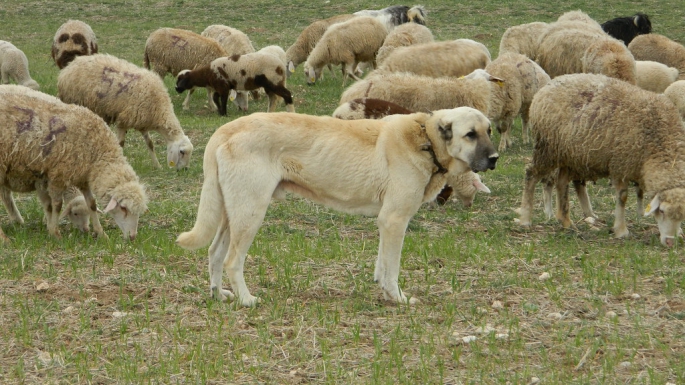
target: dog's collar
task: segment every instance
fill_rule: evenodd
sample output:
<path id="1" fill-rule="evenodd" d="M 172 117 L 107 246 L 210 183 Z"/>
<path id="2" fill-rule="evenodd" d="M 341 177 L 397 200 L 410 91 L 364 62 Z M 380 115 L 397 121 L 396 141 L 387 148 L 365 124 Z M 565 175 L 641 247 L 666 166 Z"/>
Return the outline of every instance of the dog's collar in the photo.
<path id="1" fill-rule="evenodd" d="M 431 143 L 430 138 L 427 137 L 428 143 L 423 145 L 421 149 L 422 151 L 426 151 L 430 154 L 434 164 L 438 169 L 433 173 L 436 174 L 443 174 L 447 173 L 448 170 L 438 161 L 437 157 L 433 148 L 432 141 Z M 426 133 L 424 125 L 420 125 L 424 133 Z"/>

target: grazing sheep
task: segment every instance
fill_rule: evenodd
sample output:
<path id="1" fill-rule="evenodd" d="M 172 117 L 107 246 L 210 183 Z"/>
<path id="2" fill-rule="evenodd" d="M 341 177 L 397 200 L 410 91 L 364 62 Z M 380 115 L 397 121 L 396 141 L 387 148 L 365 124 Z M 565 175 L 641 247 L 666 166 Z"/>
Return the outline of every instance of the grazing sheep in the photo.
<path id="1" fill-rule="evenodd" d="M 599 39 L 588 46 L 581 60 L 582 68 L 582 73 L 590 73 L 601 74 L 628 82 L 635 85 L 637 81 L 636 68 L 635 60 L 624 44 L 622 44 L 617 40 L 612 38 L 610 39 Z"/>
<path id="2" fill-rule="evenodd" d="M 685 121 L 685 80 L 678 80 L 673 83 L 667 87 L 664 93 L 673 103 L 678 109 L 682 120 Z"/>
<path id="3" fill-rule="evenodd" d="M 601 25 L 587 14 L 579 10 L 566 12 L 557 18 L 557 23 L 563 23 L 567 22 L 574 23 L 576 26 L 581 25 L 583 26 L 579 28 L 587 29 L 591 29 L 603 32 Z"/>
<path id="4" fill-rule="evenodd" d="M 632 40 L 628 46 L 628 48 L 634 56 L 635 60 L 650 61 L 656 61 L 679 70 L 679 75 L 678 80 L 685 80 L 685 47 L 682 45 L 662 35 L 650 33 L 651 34 L 639 35 Z"/>
<path id="5" fill-rule="evenodd" d="M 47 218 L 47 227 L 50 234 L 59 238 L 58 222 L 65 192 L 69 186 L 74 186 L 82 192 L 89 208 L 94 230 L 100 236 L 106 237 L 98 218 L 94 196 L 107 203 L 104 213 L 110 212 L 126 238 L 135 239 L 139 217 L 147 208 L 147 199 L 144 189 L 135 173 L 126 160 L 114 134 L 102 119 L 84 107 L 51 100 L 44 97 L 7 93 L 0 98 L 0 185 L 9 190 L 25 192 L 37 190 Z M 0 229 L 0 241 L 8 239 Z M 47 186 L 40 187 L 45 181 Z"/>
<path id="6" fill-rule="evenodd" d="M 667 65 L 653 61 L 636 61 L 636 76 L 637 84 L 640 88 L 657 93 L 663 93 L 667 87 L 678 79 L 679 73 L 678 68 L 668 67 Z"/>
<path id="7" fill-rule="evenodd" d="M 343 86 L 348 76 L 356 80 L 361 79 L 353 74 L 359 62 L 372 62 L 375 69 L 375 57 L 378 50 L 382 45 L 388 31 L 384 25 L 376 18 L 369 16 L 358 16 L 340 24 L 335 24 L 328 28 L 308 57 L 305 63 L 305 69 L 308 84 L 313 84 L 320 77 L 323 67 L 329 65 L 342 65 L 343 79 Z"/>
<path id="8" fill-rule="evenodd" d="M 58 78 L 58 94 L 61 101 L 85 106 L 109 122 L 116 123 L 116 130 L 119 143 L 123 147 L 128 129 L 135 129 L 142 134 L 155 167 L 161 168 L 154 151 L 154 145 L 149 135 L 149 131 L 154 131 L 163 136 L 167 144 L 167 161 L 169 166 L 181 169 L 188 167 L 193 146 L 183 130 L 174 112 L 172 103 L 167 90 L 162 80 L 152 72 L 110 55 L 98 54 L 76 58 L 67 68 L 61 71 Z"/>
<path id="9" fill-rule="evenodd" d="M 411 7 L 400 5 L 396 5 L 394 6 L 390 6 L 380 10 L 364 10 L 353 13 L 356 16 L 370 16 L 378 18 L 385 25 L 387 30 L 390 31 L 394 28 L 402 24 L 413 22 L 421 25 L 425 25 L 426 10 L 422 6 L 418 5 Z"/>
<path id="10" fill-rule="evenodd" d="M 652 29 L 651 22 L 647 14 L 639 13 L 629 17 L 618 17 L 607 21 L 601 24 L 602 29 L 608 34 L 613 37 L 624 42 L 626 46 L 638 35 L 651 33 Z"/>
<path id="11" fill-rule="evenodd" d="M 75 57 L 85 55 L 90 55 L 98 53 L 98 46 L 95 34 L 89 25 L 79 20 L 69 20 L 58 28 L 53 40 L 51 54 L 52 58 L 60 69 L 66 67 Z"/>
<path id="12" fill-rule="evenodd" d="M 393 29 L 387 36 L 384 41 L 383 45 L 379 48 L 376 59 L 377 64 L 380 66 L 390 53 L 395 49 L 399 47 L 403 47 L 413 45 L 433 42 L 434 38 L 431 31 L 423 25 L 415 23 L 405 23 Z"/>
<path id="13" fill-rule="evenodd" d="M 293 45 L 286 50 L 286 60 L 289 74 L 294 73 L 297 67 L 300 64 L 306 61 L 309 55 L 325 32 L 331 25 L 349 20 L 356 16 L 349 14 L 343 14 L 320 20 L 315 21 L 304 29 L 300 34 Z"/>
<path id="14" fill-rule="evenodd" d="M 20 85 L 36 90 L 40 88 L 37 82 L 31 78 L 28 66 L 28 60 L 25 54 L 19 49 L 9 42 L 0 40 L 0 68 L 1 84 L 9 84 L 10 80 L 11 80 Z"/>
<path id="15" fill-rule="evenodd" d="M 345 103 L 357 98 L 371 98 L 385 100 L 410 110 L 424 112 L 465 106 L 477 109 L 486 115 L 490 109 L 490 88 L 488 80 L 483 79 L 455 78 L 448 77 L 436 78 L 408 73 L 391 73 L 378 70 L 373 72 L 363 79 L 354 83 L 343 92 L 339 104 Z"/>
<path id="16" fill-rule="evenodd" d="M 344 120 L 371 119 L 380 119 L 390 115 L 399 114 L 409 114 L 413 112 L 405 108 L 394 103 L 379 99 L 367 98 L 359 98 L 341 104 L 333 113 L 332 116 Z"/>
<path id="17" fill-rule="evenodd" d="M 487 48 L 481 43 L 468 39 L 459 39 L 452 41 L 445 41 L 420 44 L 397 48 L 387 57 L 379 68 L 391 72 L 409 72 L 420 75 L 435 77 L 449 76 L 454 77 L 464 76 L 476 69 L 483 69 L 491 60 L 491 55 Z"/>
<path id="18" fill-rule="evenodd" d="M 294 112 L 294 107 L 291 93 L 286 87 L 286 67 L 280 58 L 270 53 L 256 52 L 249 54 L 215 59 L 209 66 L 203 66 L 193 70 L 185 70 L 178 74 L 176 85 L 176 91 L 180 93 L 197 86 L 211 89 L 214 94 L 214 101 L 218 107 L 218 113 L 222 116 L 226 116 L 226 104 L 229 96 L 234 97 L 236 91 L 249 91 L 263 88 L 269 98 L 268 112 L 274 112 L 279 97 L 284 99 L 287 111 Z"/>
<path id="19" fill-rule="evenodd" d="M 528 110 L 536 92 L 550 81 L 549 77 L 541 67 L 526 56 L 510 52 L 502 55 L 486 66 L 485 70 L 477 70 L 469 76 L 482 76 L 487 79 L 493 77 L 503 80 L 500 87 L 491 87 L 490 109 L 487 115 L 501 135 L 498 151 L 504 151 L 512 142 L 510 135 L 512 125 L 515 118 L 520 115 L 522 122 L 522 130 L 524 142 L 528 144 Z"/>
<path id="20" fill-rule="evenodd" d="M 475 196 L 477 192 L 491 193 L 490 189 L 483 183 L 479 174 L 472 171 L 469 171 L 455 175 L 448 175 L 447 185 L 443 189 L 436 197 L 436 201 L 439 205 L 443 205 L 447 203 L 453 193 L 462 203 L 467 208 L 472 206 Z"/>
<path id="21" fill-rule="evenodd" d="M 534 60 L 536 59 L 540 38 L 545 33 L 549 27 L 549 23 L 539 22 L 534 22 L 525 24 L 509 27 L 504 33 L 501 39 L 499 49 L 499 55 L 510 52 L 521 54 L 526 56 Z"/>
<path id="22" fill-rule="evenodd" d="M 685 131 L 678 112 L 665 96 L 646 91 L 622 81 L 602 75 L 590 74 L 576 74 L 558 77 L 536 94 L 530 110 L 530 124 L 537 137 L 532 160 L 527 168 L 519 222 L 524 226 L 530 226 L 535 184 L 542 178 L 558 173 L 557 180 L 558 218 L 565 228 L 571 225 L 568 202 L 568 180 L 596 180 L 600 178 L 610 178 L 616 190 L 616 202 L 614 236 L 620 238 L 629 235 L 625 219 L 625 207 L 628 185 L 633 180 L 645 194 L 654 196 L 644 215 L 654 214 L 659 226 L 661 244 L 672 246 L 681 222 L 685 217 L 685 152 Z"/>
<path id="23" fill-rule="evenodd" d="M 161 28 L 152 32 L 146 41 L 144 55 L 144 67 L 155 72 L 163 79 L 167 73 L 175 77 L 183 70 L 193 69 L 204 65 L 208 65 L 215 59 L 230 55 L 217 40 L 187 30 L 171 28 Z M 190 90 L 182 104 L 184 110 L 189 110 L 190 96 L 195 90 Z M 208 91 L 208 102 L 210 109 L 215 110 L 211 95 Z"/>

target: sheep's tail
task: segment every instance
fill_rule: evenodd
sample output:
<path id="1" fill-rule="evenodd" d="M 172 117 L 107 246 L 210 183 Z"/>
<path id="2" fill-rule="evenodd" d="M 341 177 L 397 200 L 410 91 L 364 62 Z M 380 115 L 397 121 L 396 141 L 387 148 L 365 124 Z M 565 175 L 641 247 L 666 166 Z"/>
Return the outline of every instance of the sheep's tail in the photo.
<path id="1" fill-rule="evenodd" d="M 215 154 L 216 146 L 212 146 L 211 139 L 207 146 L 203 167 L 205 174 L 195 225 L 191 231 L 182 233 L 177 237 L 176 244 L 185 249 L 194 250 L 207 245 L 213 238 L 224 214 L 224 203 L 218 178 L 217 163 Z"/>

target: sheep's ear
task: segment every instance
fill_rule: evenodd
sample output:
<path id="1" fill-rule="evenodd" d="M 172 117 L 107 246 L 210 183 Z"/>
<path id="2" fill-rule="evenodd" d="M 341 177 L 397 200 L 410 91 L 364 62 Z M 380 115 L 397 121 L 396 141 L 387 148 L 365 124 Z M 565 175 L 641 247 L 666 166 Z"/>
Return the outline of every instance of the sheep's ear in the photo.
<path id="1" fill-rule="evenodd" d="M 490 76 L 488 80 L 497 84 L 501 87 L 503 87 L 504 86 L 505 80 L 491 75 Z"/>
<path id="2" fill-rule="evenodd" d="M 237 91 L 235 89 L 231 89 L 229 93 L 229 99 L 230 101 L 234 101 L 236 99 L 237 95 Z"/>
<path id="3" fill-rule="evenodd" d="M 655 195 L 651 202 L 647 205 L 645 209 L 644 216 L 648 216 L 652 214 L 657 210 L 659 209 L 660 205 L 660 199 L 658 195 L 659 194 Z"/>
<path id="4" fill-rule="evenodd" d="M 290 73 L 294 73 L 295 71 L 295 67 L 293 62 L 291 61 L 289 61 L 288 64 L 288 70 Z"/>
<path id="5" fill-rule="evenodd" d="M 115 208 L 120 204 L 112 197 L 104 211 L 102 212 L 107 213 Z"/>
<path id="6" fill-rule="evenodd" d="M 481 180 L 475 179 L 474 178 L 473 185 L 478 191 L 480 191 L 486 193 L 491 193 L 490 189 L 484 184 L 483 184 Z"/>
<path id="7" fill-rule="evenodd" d="M 451 140 L 453 136 L 452 128 L 452 124 L 450 121 L 450 123 L 444 126 L 438 125 L 438 129 L 440 133 L 443 140 L 447 141 Z"/>

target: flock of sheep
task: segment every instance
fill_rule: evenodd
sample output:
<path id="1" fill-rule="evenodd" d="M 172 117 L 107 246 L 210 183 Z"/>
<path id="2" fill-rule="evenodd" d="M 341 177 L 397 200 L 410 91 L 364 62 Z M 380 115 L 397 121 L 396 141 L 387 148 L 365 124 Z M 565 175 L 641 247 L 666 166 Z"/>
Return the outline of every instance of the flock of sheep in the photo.
<path id="1" fill-rule="evenodd" d="M 259 97 L 260 88 L 267 94 L 271 113 L 282 98 L 288 112 L 294 112 L 293 95 L 287 87 L 287 79 L 302 63 L 308 83 L 315 84 L 326 67 L 342 66 L 343 85 L 351 78 L 355 81 L 341 94 L 340 105 L 332 115 L 341 119 L 379 119 L 389 115 L 469 106 L 485 114 L 501 134 L 499 150 L 504 152 L 511 143 L 510 131 L 515 117 L 522 118 L 524 142 L 532 131 L 535 145 L 531 164 L 527 168 L 519 224 L 530 227 L 534 185 L 542 179 L 545 184 L 545 212 L 551 217 L 551 190 L 557 186 L 557 219 L 569 227 L 567 182 L 573 181 L 585 215 L 594 218 L 584 182 L 610 178 L 617 191 L 615 237 L 627 236 L 624 208 L 629 184 L 637 183 L 639 196 L 653 197 L 646 211 L 658 220 L 662 243 L 672 246 L 685 212 L 685 47 L 664 36 L 651 33 L 650 19 L 644 14 L 613 19 L 601 25 L 581 11 L 567 12 L 551 23 L 536 22 L 508 28 L 502 37 L 498 57 L 493 60 L 487 46 L 472 40 L 436 41 L 426 23 L 426 12 L 422 6 L 396 6 L 321 19 L 306 27 L 288 50 L 273 45 L 256 50 L 245 33 L 223 25 L 211 25 L 201 33 L 163 27 L 150 34 L 144 49 L 144 69 L 117 57 L 98 53 L 97 37 L 87 24 L 73 19 L 63 24 L 55 34 L 51 56 L 60 69 L 57 98 L 38 91 L 39 85 L 29 76 L 27 56 L 9 42 L 0 41 L 0 66 L 3 84 L 0 90 L 0 194 L 11 221 L 23 222 L 11 193 L 36 191 L 43 206 L 50 235 L 59 237 L 59 220 L 65 216 L 84 231 L 92 224 L 98 236 L 106 236 L 99 222 L 96 201 L 107 202 L 104 212 L 111 213 L 126 238 L 136 238 L 138 218 L 146 210 L 147 198 L 143 187 L 122 153 L 126 132 L 132 128 L 143 135 L 155 167 L 160 166 L 149 133 L 154 130 L 166 140 L 168 166 L 180 169 L 189 165 L 193 147 L 178 121 L 163 77 L 169 74 L 176 77 L 176 92 L 189 91 L 182 107 L 187 110 L 193 89 L 203 86 L 209 92 L 209 107 L 226 116 L 229 100 L 246 112 L 249 99 Z M 437 200 L 444 203 L 453 192 L 468 205 L 477 191 L 490 192 L 474 172 L 453 176 Z M 0 242 L 9 240 L 0 228 Z"/>

